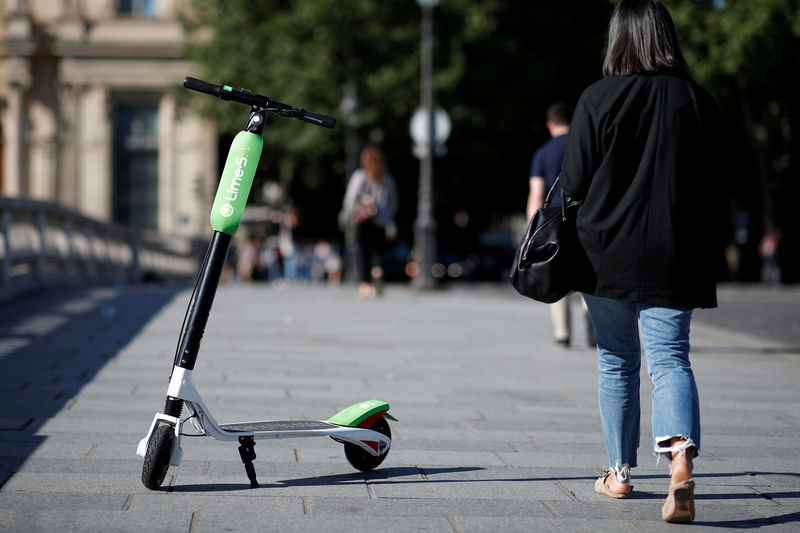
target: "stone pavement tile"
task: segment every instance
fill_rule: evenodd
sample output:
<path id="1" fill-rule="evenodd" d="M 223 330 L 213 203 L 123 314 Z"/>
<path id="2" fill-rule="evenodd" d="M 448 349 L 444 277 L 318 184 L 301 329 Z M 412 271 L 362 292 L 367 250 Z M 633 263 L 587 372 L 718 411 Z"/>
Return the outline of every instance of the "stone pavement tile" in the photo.
<path id="1" fill-rule="evenodd" d="M 725 469 L 716 469 L 710 468 L 707 461 L 703 461 L 703 465 L 698 465 L 699 458 L 695 463 L 694 477 L 697 482 L 707 486 L 725 485 L 736 486 L 750 486 L 754 487 L 773 486 L 774 483 L 760 475 L 755 475 L 751 472 L 735 471 L 729 471 Z M 667 472 L 665 465 L 665 470 L 658 479 L 665 478 Z"/>
<path id="2" fill-rule="evenodd" d="M 593 442 L 589 441 L 585 442 L 542 442 L 531 439 L 525 440 L 520 439 L 516 441 L 511 441 L 515 452 L 530 454 L 541 454 L 564 453 L 564 450 L 568 445 L 569 453 L 574 453 L 589 454 L 599 456 L 600 459 L 605 460 L 606 451 L 603 443 L 598 441 L 596 434 Z M 532 434 L 526 430 L 525 435 Z"/>
<path id="3" fill-rule="evenodd" d="M 541 502 L 534 500 L 508 499 L 466 499 L 450 500 L 438 498 L 405 498 L 383 497 L 356 499 L 330 497 L 326 498 L 313 497 L 308 499 L 307 505 L 310 514 L 321 516 L 337 514 L 345 514 L 361 517 L 373 516 L 380 517 L 400 517 L 404 520 L 408 516 L 439 517 L 459 516 L 500 517 L 553 518 L 552 512 Z"/>
<path id="4" fill-rule="evenodd" d="M 777 446 L 774 437 L 770 445 L 753 447 L 754 446 L 739 446 L 735 444 L 731 445 L 721 445 L 713 447 L 706 447 L 704 442 L 702 452 L 708 453 L 713 452 L 715 458 L 721 458 L 727 460 L 735 458 L 751 458 L 755 455 L 766 455 L 773 461 L 784 461 L 787 466 L 798 463 L 798 445 L 786 442 L 783 446 Z"/>
<path id="5" fill-rule="evenodd" d="M 311 478 L 316 477 L 336 479 L 354 479 L 365 480 L 379 475 L 383 468 L 383 464 L 378 470 L 365 474 L 352 468 L 342 454 L 340 463 L 315 463 L 305 462 L 301 452 L 300 461 L 295 460 L 282 462 L 271 462 L 263 461 L 261 455 L 253 462 L 258 476 L 263 475 L 278 479 Z M 209 477 L 224 476 L 228 477 L 239 476 L 246 481 L 246 477 L 244 467 L 236 453 L 236 457 L 232 456 L 227 460 L 218 460 L 208 461 L 206 471 Z M 176 473 L 183 465 L 179 467 L 172 467 Z M 294 453 L 293 449 L 288 452 Z"/>
<path id="6" fill-rule="evenodd" d="M 131 492 L 142 487 L 140 477 L 117 472 L 111 473 L 82 472 L 76 473 L 30 473 L 22 471 L 14 474 L 2 487 L 3 492 L 41 492 L 71 494 L 105 494 L 123 491 Z"/>
<path id="7" fill-rule="evenodd" d="M 148 402 L 149 406 L 133 408 L 129 406 L 127 410 L 123 407 L 124 403 L 116 402 L 107 409 L 95 412 L 81 412 L 68 408 L 61 411 L 54 417 L 42 422 L 40 426 L 36 429 L 35 434 L 42 437 L 75 434 L 78 429 L 85 428 L 88 434 L 115 434 L 134 435 L 142 435 L 135 439 L 137 443 L 139 438 L 144 437 L 156 412 L 164 407 L 163 397 L 160 401 Z"/>
<path id="8" fill-rule="evenodd" d="M 770 501 L 762 495 L 767 491 L 766 487 L 754 487 L 743 485 L 708 485 L 704 483 L 703 478 L 696 478 L 695 497 L 697 504 L 713 503 L 714 505 L 747 506 L 752 506 L 762 505 Z M 663 502 L 666 497 L 669 483 L 667 476 L 657 479 L 642 479 L 634 476 L 633 482 L 635 489 L 632 497 L 624 502 L 633 502 L 642 500 Z M 588 502 L 603 502 L 609 499 L 594 492 L 592 484 L 563 482 L 564 486 L 571 490 L 578 500 Z M 792 492 L 780 492 L 784 495 L 792 495 Z"/>
<path id="9" fill-rule="evenodd" d="M 553 431 L 548 428 L 540 428 L 524 430 L 524 435 L 529 438 L 533 444 L 546 444 L 559 447 L 577 445 L 604 446 L 602 434 L 598 434 L 594 427 L 589 428 L 582 428 L 574 430 L 567 430 Z"/>
<path id="10" fill-rule="evenodd" d="M 472 499 L 517 499 L 532 500 L 571 499 L 571 495 L 555 482 L 549 479 L 539 479 L 534 476 L 526 476 L 525 473 L 506 468 L 440 467 L 424 465 L 420 467 L 422 475 L 419 479 L 410 475 L 397 480 L 391 476 L 383 479 L 371 478 L 369 483 L 378 498 L 442 498 L 455 500 Z"/>
<path id="11" fill-rule="evenodd" d="M 0 510 L 0 530 L 10 533 L 48 533 L 56 531 L 60 533 L 140 533 L 146 531 L 177 532 L 189 531 L 192 519 L 191 512 L 180 509 L 174 509 L 169 513 L 162 513 L 154 517 L 151 512 L 110 511 L 86 509 L 56 510 L 45 510 L 7 511 Z"/>
<path id="12" fill-rule="evenodd" d="M 20 418 L 26 419 L 35 418 L 42 413 L 50 413 L 58 411 L 70 395 L 62 391 L 44 393 L 44 395 L 39 395 L 35 388 L 22 394 L 18 393 L 8 394 L 0 394 L 0 404 L 7 413 L 13 413 L 14 415 L 7 425 L 0 426 L 12 429 Z"/>
<path id="13" fill-rule="evenodd" d="M 477 431 L 473 429 L 467 429 L 463 427 L 449 428 L 445 431 L 439 428 L 433 428 L 410 426 L 402 420 L 391 425 L 393 431 L 402 432 L 402 438 L 397 439 L 398 445 L 418 447 L 418 443 L 440 442 L 449 444 L 464 441 L 471 441 L 479 444 L 493 442 L 503 443 L 512 442 L 518 443 L 523 442 L 530 442 L 531 438 L 522 430 L 508 429 L 489 431 Z"/>
<path id="14" fill-rule="evenodd" d="M 289 516 L 283 515 L 270 515 L 258 512 L 244 513 L 230 516 L 227 512 L 211 513 L 200 511 L 197 516 L 197 525 L 195 529 L 196 533 L 217 533 L 221 531 L 277 531 L 289 533 L 294 532 L 341 531 L 353 533 L 373 533 L 377 531 L 388 533 L 407 533 L 411 531 L 441 531 L 446 532 L 454 530 L 446 517 L 406 517 L 402 520 L 391 520 L 391 517 L 371 516 L 366 518 L 356 517 L 346 514 L 334 514 L 326 516 L 314 515 Z"/>
<path id="15" fill-rule="evenodd" d="M 149 511 L 157 514 L 170 512 L 176 509 L 190 510 L 208 516 L 223 514 L 234 516 L 246 513 L 258 513 L 266 517 L 278 514 L 298 517 L 304 515 L 304 499 L 306 510 L 311 497 L 283 496 L 276 496 L 264 497 L 263 492 L 256 490 L 250 490 L 248 486 L 244 486 L 240 489 L 231 487 L 226 494 L 217 493 L 189 492 L 185 493 L 179 492 L 153 491 L 129 495 L 128 505 L 130 511 L 136 512 Z"/>
<path id="16" fill-rule="evenodd" d="M 604 448 L 596 448 L 593 452 L 572 448 L 568 450 L 554 450 L 550 447 L 541 446 L 539 451 L 528 452 L 498 453 L 504 464 L 513 467 L 571 467 L 575 465 L 587 465 L 587 471 L 591 470 L 593 466 L 598 468 L 607 461 Z"/>
<path id="17" fill-rule="evenodd" d="M 23 415 L 17 416 L 6 414 L 0 416 L 0 433 L 4 433 L 10 430 L 21 430 L 30 424 L 32 420 L 32 417 Z M 0 436 L 0 440 L 4 437 Z"/>
<path id="18" fill-rule="evenodd" d="M 392 441 L 392 450 L 399 450 L 403 449 L 417 452 L 424 456 L 425 452 L 441 450 L 464 452 L 482 452 L 491 451 L 497 453 L 511 453 L 519 451 L 519 447 L 514 441 L 508 440 L 504 441 L 491 439 L 492 433 L 472 431 L 474 438 L 446 439 L 400 439 L 395 436 Z M 517 441 L 524 439 L 521 434 L 517 434 Z"/>
<path id="19" fill-rule="evenodd" d="M 792 507 L 772 505 L 773 506 L 759 506 L 753 508 L 756 513 L 769 519 L 770 523 L 780 524 L 794 527 L 796 532 L 799 524 L 800 526 L 800 508 L 797 506 L 790 506 Z"/>
<path id="20" fill-rule="evenodd" d="M 463 452 L 447 450 L 410 451 L 403 449 L 392 449 L 386 461 L 392 460 L 388 465 L 397 464 L 418 464 L 428 466 L 449 466 L 472 467 L 505 467 L 503 460 L 495 453 L 490 451 L 478 452 Z"/>
<path id="21" fill-rule="evenodd" d="M 654 517 L 649 520 L 637 520 L 636 522 L 641 531 L 656 533 L 679 533 L 683 532 L 716 533 L 723 531 L 745 531 L 750 530 L 769 531 L 769 533 L 795 533 L 797 529 L 797 516 L 792 519 L 793 523 L 782 523 L 776 520 L 762 516 L 759 510 L 728 507 L 716 508 L 712 506 L 707 506 L 697 512 L 695 521 L 690 524 L 669 524 L 660 520 L 660 506 Z"/>
<path id="22" fill-rule="evenodd" d="M 37 458 L 28 459 L 17 471 L 21 473 L 46 475 L 55 474 L 120 474 L 121 478 L 138 480 L 142 469 L 142 459 L 137 457 L 133 454 L 129 454 L 129 458 L 100 459 L 96 458 L 89 459 Z M 205 463 L 196 461 L 183 461 L 179 469 L 199 475 L 207 470 Z"/>
<path id="23" fill-rule="evenodd" d="M 800 490 L 796 489 L 789 489 L 782 487 L 756 487 L 752 489 L 757 492 L 760 496 L 787 508 L 791 507 L 800 510 Z"/>
<path id="24" fill-rule="evenodd" d="M 50 492 L 11 492 L 5 491 L 0 494 L 0 509 L 8 511 L 14 511 L 22 513 L 35 511 L 40 509 L 57 510 L 71 510 L 75 509 L 96 510 L 121 510 L 125 507 L 130 495 L 126 493 L 112 494 L 58 494 Z"/>
<path id="25" fill-rule="evenodd" d="M 732 434 L 730 430 L 725 433 L 714 433 L 704 432 L 702 442 L 703 452 L 710 448 L 714 450 L 721 449 L 730 446 L 754 449 L 761 449 L 765 447 L 776 445 L 776 440 L 774 436 L 762 432 L 758 434 L 745 435 L 739 434 Z"/>
<path id="26" fill-rule="evenodd" d="M 770 485 L 781 487 L 796 489 L 800 489 L 800 472 L 791 473 L 787 471 L 790 470 L 789 465 L 787 465 L 786 472 L 754 472 L 752 475 Z"/>
<path id="27" fill-rule="evenodd" d="M 187 474 L 176 469 L 167 473 L 167 478 L 162 486 L 162 492 L 168 487 L 173 494 L 181 494 L 228 495 L 233 491 L 246 491 L 249 497 L 285 497 L 318 496 L 369 497 L 369 490 L 364 478 L 357 474 L 333 475 L 291 479 L 284 476 L 270 476 L 257 469 L 257 478 L 261 487 L 252 490 L 245 474 L 229 476 L 199 476 Z"/>
<path id="28" fill-rule="evenodd" d="M 667 524 L 661 520 L 661 509 L 663 505 L 663 497 L 648 499 L 613 500 L 606 498 L 594 502 L 548 501 L 549 506 L 557 516 L 567 520 L 578 519 L 594 520 L 597 527 L 615 524 L 617 520 L 636 526 L 641 531 L 692 531 L 705 530 L 702 526 L 711 526 L 708 531 L 725 531 L 727 527 L 738 529 L 735 524 L 745 525 L 749 523 L 756 527 L 770 525 L 769 520 L 753 510 L 743 506 L 718 505 L 696 502 L 696 520 L 690 525 Z"/>
<path id="29" fill-rule="evenodd" d="M 700 456 L 695 463 L 695 470 L 698 474 L 706 472 L 751 473 L 755 471 L 780 473 L 792 470 L 792 461 L 787 462 L 787 459 L 769 457 L 758 453 L 757 449 L 754 449 L 752 453 L 742 456 L 714 457 Z M 701 458 L 704 464 L 702 467 L 699 463 Z"/>
<path id="30" fill-rule="evenodd" d="M 482 533 L 502 532 L 507 533 L 529 533 L 533 531 L 548 533 L 562 533 L 567 530 L 573 533 L 595 533 L 602 528 L 608 531 L 621 532 L 642 533 L 641 529 L 631 522 L 624 520 L 605 520 L 601 522 L 590 519 L 564 518 L 557 517 L 548 518 L 498 517 L 478 517 L 455 515 L 454 520 L 458 525 L 460 531 Z"/>
<path id="31" fill-rule="evenodd" d="M 36 445 L 42 442 L 42 437 L 35 435 L 29 431 L 15 429 L 13 430 L 6 430 L 0 429 L 0 443 L 30 443 Z M 0 457 L 2 457 L 3 453 L 0 453 Z"/>
<path id="32" fill-rule="evenodd" d="M 49 458 L 68 459 L 84 459 L 92 450 L 93 444 L 89 442 L 72 441 L 67 439 L 61 441 L 48 438 L 43 438 L 42 442 L 32 450 L 31 446 L 26 443 L 21 443 L 15 446 L 8 443 L 0 443 L 0 452 L 3 456 L 12 457 Z"/>

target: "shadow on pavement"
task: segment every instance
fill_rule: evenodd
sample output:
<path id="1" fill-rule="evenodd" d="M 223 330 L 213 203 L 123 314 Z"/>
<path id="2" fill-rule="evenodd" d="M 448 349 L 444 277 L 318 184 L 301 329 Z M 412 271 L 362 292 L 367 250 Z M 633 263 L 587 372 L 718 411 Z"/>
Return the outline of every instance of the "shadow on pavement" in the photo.
<path id="1" fill-rule="evenodd" d="M 18 298 L 0 305 L 0 441 L 0 488 L 45 439 L 35 434 L 40 427 L 62 409 L 68 408 L 71 400 L 98 372 L 112 358 L 138 334 L 145 324 L 184 287 L 143 286 L 139 287 L 49 290 Z"/>
<path id="2" fill-rule="evenodd" d="M 788 514 L 775 516 L 767 518 L 758 518 L 747 520 L 721 521 L 705 522 L 696 520 L 692 522 L 692 526 L 701 526 L 722 528 L 731 530 L 740 529 L 754 529 L 777 524 L 787 524 L 800 522 L 800 511 Z"/>

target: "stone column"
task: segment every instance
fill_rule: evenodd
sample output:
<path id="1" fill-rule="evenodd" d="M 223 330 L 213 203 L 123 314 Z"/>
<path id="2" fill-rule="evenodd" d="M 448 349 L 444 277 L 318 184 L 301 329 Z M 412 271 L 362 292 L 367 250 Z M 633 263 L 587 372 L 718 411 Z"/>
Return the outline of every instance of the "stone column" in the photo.
<path id="1" fill-rule="evenodd" d="M 104 85 L 92 85 L 83 90 L 79 97 L 78 113 L 77 180 L 77 201 L 79 210 L 88 216 L 103 221 L 110 221 L 112 213 L 111 203 L 112 187 L 112 173 L 111 169 L 112 145 L 111 113 L 108 90 Z"/>
<path id="2" fill-rule="evenodd" d="M 24 87 L 20 83 L 12 82 L 8 86 L 5 92 L 6 107 L 2 114 L 2 128 L 4 157 L 3 162 L 3 174 L 4 180 L 2 194 L 5 196 L 16 197 L 27 194 L 26 177 L 26 158 L 25 141 L 27 134 Z"/>
<path id="3" fill-rule="evenodd" d="M 160 99 L 158 109 L 158 228 L 162 233 L 173 234 L 180 232 L 180 220 L 184 215 L 182 211 L 182 195 L 188 192 L 183 190 L 184 170 L 176 165 L 175 152 L 176 137 L 175 130 L 175 99 L 166 92 Z"/>
<path id="4" fill-rule="evenodd" d="M 34 199 L 51 202 L 55 201 L 57 157 L 56 130 L 56 121 L 55 110 L 40 100 L 33 100 L 30 104 L 30 111 L 29 174 L 29 195 Z"/>
<path id="5" fill-rule="evenodd" d="M 78 119 L 77 115 L 79 90 L 71 84 L 62 84 L 59 89 L 59 107 L 61 111 L 58 127 L 57 138 L 59 152 L 58 156 L 59 164 L 55 195 L 58 203 L 70 208 L 78 208 L 77 153 L 77 143 L 78 133 L 77 129 Z"/>

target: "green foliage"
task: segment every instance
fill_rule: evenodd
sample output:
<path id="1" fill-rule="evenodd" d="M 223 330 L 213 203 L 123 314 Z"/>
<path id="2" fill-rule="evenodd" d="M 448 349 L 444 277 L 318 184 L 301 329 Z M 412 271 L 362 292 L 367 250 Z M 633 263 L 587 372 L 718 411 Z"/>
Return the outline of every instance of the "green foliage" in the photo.
<path id="1" fill-rule="evenodd" d="M 442 0 L 435 9 L 434 82 L 435 100 L 449 112 L 454 128 L 448 144 L 448 156 L 438 161 L 435 177 L 437 210 L 447 219 L 454 211 L 465 210 L 477 224 L 486 226 L 499 216 L 524 209 L 529 161 L 533 149 L 546 139 L 543 112 L 555 98 L 574 102 L 584 87 L 599 77 L 603 34 L 609 9 L 607 0 L 573 0 L 550 4 L 496 0 Z M 202 79 L 247 88 L 289 104 L 337 116 L 341 100 L 349 90 L 356 90 L 359 102 L 357 131 L 361 146 L 370 139 L 380 138 L 392 171 L 399 179 L 401 198 L 400 224 L 410 225 L 415 215 L 417 162 L 412 158 L 408 122 L 420 99 L 420 6 L 413 0 L 190 0 L 183 18 L 190 39 L 186 55 L 203 66 Z M 313 209 L 329 228 L 345 185 L 345 125 L 341 119 L 334 132 L 275 119 L 264 135 L 267 155 L 257 179 L 280 181 L 303 208 Z M 245 120 L 241 109 L 200 95 L 192 101 L 202 114 L 215 117 L 223 131 L 235 132 Z M 450 223 L 439 224 L 445 234 Z"/>
<path id="2" fill-rule="evenodd" d="M 793 133 L 800 127 L 800 77 L 797 70 L 800 45 L 800 0 L 727 0 L 723 9 L 715 9 L 709 0 L 666 0 L 679 31 L 683 48 L 694 77 L 717 97 L 730 123 L 732 171 L 731 181 L 735 209 L 750 211 L 755 221 L 750 230 L 754 241 L 747 246 L 755 247 L 765 227 L 773 229 L 783 240 L 784 279 L 798 281 L 800 262 L 795 251 L 799 240 L 800 217 L 787 198 L 796 198 L 798 193 L 797 176 L 800 171 L 798 136 Z M 757 271 L 744 276 L 757 278 Z"/>
<path id="3" fill-rule="evenodd" d="M 280 101 L 337 116 L 340 102 L 348 88 L 356 89 L 360 104 L 359 118 L 362 129 L 383 128 L 409 116 L 418 99 L 419 73 L 419 7 L 412 1 L 377 2 L 372 0 L 298 0 L 294 1 L 192 0 L 185 18 L 186 28 L 193 37 L 187 53 L 205 67 L 204 76 L 211 81 L 231 83 L 261 92 Z M 462 43 L 486 34 L 491 28 L 491 12 L 496 2 L 469 2 L 462 0 L 449 3 L 450 17 L 460 20 L 461 31 L 451 37 L 452 61 L 438 65 L 436 85 L 443 92 L 457 84 L 466 67 L 463 55 L 458 53 Z M 340 152 L 341 136 L 314 128 L 283 126 L 267 131 L 266 137 L 271 146 L 295 161 L 293 168 L 300 168 L 302 160 L 317 164 L 320 158 Z M 205 102 L 204 111 L 212 110 L 225 130 L 232 132 L 240 127 L 241 120 L 226 106 Z"/>
<path id="4" fill-rule="evenodd" d="M 189 0 L 184 18 L 190 41 L 186 55 L 200 64 L 202 79 L 247 88 L 283 102 L 341 118 L 334 131 L 275 118 L 265 132 L 265 153 L 254 190 L 258 190 L 258 180 L 278 180 L 288 190 L 301 212 L 300 234 L 337 238 L 335 222 L 346 182 L 345 125 L 338 106 L 346 93 L 355 89 L 359 102 L 357 133 L 360 145 L 378 138 L 400 189 L 400 210 L 398 217 L 402 238 L 407 240 L 416 213 L 418 161 L 412 157 L 408 123 L 420 100 L 420 6 L 413 0 Z M 459 253 L 472 253 L 480 232 L 500 221 L 506 214 L 524 212 L 530 159 L 534 149 L 549 137 L 544 126 L 544 111 L 555 99 L 574 103 L 583 89 L 600 77 L 604 36 L 610 8 L 609 0 L 565 0 L 550 3 L 501 0 L 442 0 L 434 10 L 434 88 L 436 104 L 445 108 L 454 122 L 446 156 L 435 161 L 435 205 L 441 248 L 460 247 Z M 198 94 L 191 102 L 203 115 L 216 117 L 223 132 L 241 129 L 246 113 L 239 107 Z M 453 214 L 466 211 L 470 222 L 467 228 L 454 229 Z"/>

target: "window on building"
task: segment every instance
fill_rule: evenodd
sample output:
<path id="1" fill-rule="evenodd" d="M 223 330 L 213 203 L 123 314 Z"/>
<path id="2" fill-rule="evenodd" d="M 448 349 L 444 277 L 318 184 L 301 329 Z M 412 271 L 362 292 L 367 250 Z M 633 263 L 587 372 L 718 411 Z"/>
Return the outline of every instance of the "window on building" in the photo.
<path id="1" fill-rule="evenodd" d="M 119 104 L 114 107 L 113 192 L 113 220 L 122 224 L 146 228 L 156 228 L 158 224 L 158 106 Z"/>
<path id="2" fill-rule="evenodd" d="M 118 12 L 124 15 L 153 17 L 157 15 L 157 0 L 118 0 Z"/>

